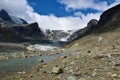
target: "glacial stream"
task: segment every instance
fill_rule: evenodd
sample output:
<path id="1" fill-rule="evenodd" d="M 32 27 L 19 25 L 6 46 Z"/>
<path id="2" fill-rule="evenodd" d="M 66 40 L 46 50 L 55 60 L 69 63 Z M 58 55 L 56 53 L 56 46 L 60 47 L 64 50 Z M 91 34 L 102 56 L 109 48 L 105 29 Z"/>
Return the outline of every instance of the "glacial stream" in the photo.
<path id="1" fill-rule="evenodd" d="M 0 76 L 2 74 L 6 74 L 8 72 L 12 72 L 17 71 L 23 68 L 24 67 L 31 67 L 36 65 L 37 63 L 38 65 L 38 60 L 41 59 L 42 59 L 46 62 L 53 59 L 57 58 L 64 55 L 65 54 L 60 53 L 62 54 L 58 54 L 43 56 L 36 56 L 28 58 L 24 58 L 14 59 L 8 60 L 0 61 Z"/>

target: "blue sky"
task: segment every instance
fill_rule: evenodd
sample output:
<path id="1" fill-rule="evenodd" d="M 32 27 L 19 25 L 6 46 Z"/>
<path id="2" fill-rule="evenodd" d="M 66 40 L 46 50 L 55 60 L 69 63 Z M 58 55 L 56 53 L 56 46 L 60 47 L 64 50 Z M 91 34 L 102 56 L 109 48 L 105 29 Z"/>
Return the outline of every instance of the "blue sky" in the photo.
<path id="1" fill-rule="evenodd" d="M 34 9 L 34 11 L 42 15 L 48 15 L 52 14 L 58 17 L 69 16 L 74 16 L 74 12 L 78 12 L 79 11 L 86 15 L 86 14 L 91 13 L 96 13 L 100 11 L 98 10 L 93 9 L 91 8 L 83 9 L 79 9 L 73 10 L 75 9 L 69 9 L 69 11 L 66 11 L 66 7 L 65 9 L 66 5 L 62 4 L 59 3 L 58 0 L 28 0 L 28 2 Z M 107 4 L 110 5 L 116 1 L 114 0 L 94 0 L 95 3 L 98 3 L 102 1 L 106 1 Z"/>
<path id="2" fill-rule="evenodd" d="M 56 1 L 58 0 L 28 0 L 28 2 L 34 9 L 34 11 L 42 15 L 48 15 L 53 14 L 58 17 L 60 17 L 72 15 L 72 13 L 69 13 L 65 11 L 65 9 L 64 5 L 61 4 Z"/>
<path id="3" fill-rule="evenodd" d="M 5 9 L 9 14 L 14 16 L 23 18 L 24 19 L 28 22 L 31 23 L 36 22 L 38 23 L 40 28 L 44 29 L 67 30 L 80 29 L 86 26 L 87 26 L 87 24 L 91 19 L 95 19 L 99 20 L 100 16 L 103 12 L 104 11 L 111 7 L 112 7 L 120 3 L 120 0 L 0 0 L 0 9 Z"/>
<path id="4" fill-rule="evenodd" d="M 85 14 L 93 12 L 91 13 L 95 13 L 99 11 L 96 10 L 90 9 L 80 9 L 74 10 L 70 9 L 69 11 L 66 11 L 65 6 L 64 4 L 60 4 L 60 3 L 56 1 L 58 0 L 33 0 L 35 1 L 31 0 L 28 0 L 28 2 L 34 9 L 34 11 L 42 15 L 48 15 L 52 14 L 58 17 L 70 16 L 74 16 L 74 12 L 80 11 Z"/>

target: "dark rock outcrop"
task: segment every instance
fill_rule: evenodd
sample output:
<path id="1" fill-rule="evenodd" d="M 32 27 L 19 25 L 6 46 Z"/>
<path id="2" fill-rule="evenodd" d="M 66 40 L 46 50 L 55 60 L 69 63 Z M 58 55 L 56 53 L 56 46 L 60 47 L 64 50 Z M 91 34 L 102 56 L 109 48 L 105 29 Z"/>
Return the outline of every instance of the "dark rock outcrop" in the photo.
<path id="1" fill-rule="evenodd" d="M 0 42 L 18 42 L 23 39 L 21 35 L 16 34 L 15 31 L 11 30 L 13 29 L 9 27 L 0 27 Z"/>
<path id="2" fill-rule="evenodd" d="M 0 11 L 0 18 L 3 20 L 7 20 L 11 21 L 11 19 L 8 13 L 3 9 Z"/>
<path id="3" fill-rule="evenodd" d="M 34 40 L 38 41 L 36 40 L 41 40 L 44 36 L 42 32 L 38 26 L 38 24 L 36 23 L 31 23 L 33 24 L 29 24 L 20 26 L 4 27 L 0 27 L 0 41 L 5 42 L 17 42 L 30 41 Z"/>
<path id="4" fill-rule="evenodd" d="M 29 40 L 41 40 L 46 42 L 46 41 L 50 42 L 48 41 L 55 41 L 66 40 L 66 42 L 70 42 L 85 36 L 92 33 L 100 33 L 108 31 L 112 31 L 118 28 L 120 28 L 120 4 L 117 5 L 109 9 L 104 12 L 103 13 L 100 17 L 100 20 L 98 21 L 94 19 L 90 20 L 86 27 L 82 29 L 78 30 L 75 32 L 70 31 L 56 30 L 47 30 L 43 32 L 40 28 L 39 28 L 37 23 L 28 24 L 24 25 L 20 25 L 12 26 L 9 28 L 5 26 L 3 28 L 1 23 L 0 26 L 1 26 L 0 28 L 1 32 L 0 33 L 1 40 L 4 37 L 6 37 L 7 40 L 7 37 L 12 38 L 17 38 L 21 40 L 21 39 L 26 40 L 26 39 Z M 7 16 L 1 16 L 1 14 L 0 15 L 0 17 L 4 19 L 7 20 L 11 20 L 8 14 L 3 10 L 2 9 L 0 13 L 4 14 L 5 15 Z M 18 19 L 21 19 L 24 23 L 28 23 L 27 22 L 20 18 Z M 13 17 L 12 18 L 12 19 L 17 20 L 18 18 L 17 19 Z M 7 34 L 8 31 L 8 36 Z M 7 28 L 4 28 L 5 27 Z M 11 36 L 13 37 L 10 37 Z"/>
<path id="5" fill-rule="evenodd" d="M 21 20 L 23 24 L 28 24 L 27 21 L 23 20 L 25 19 L 20 18 L 20 20 Z"/>
<path id="6" fill-rule="evenodd" d="M 75 32 L 68 38 L 69 43 L 70 42 L 74 40 L 78 39 L 88 34 L 89 34 L 94 31 L 98 23 L 98 21 L 94 19 L 92 19 L 92 21 L 91 19 L 87 25 L 88 26 Z"/>
<path id="7" fill-rule="evenodd" d="M 106 32 L 110 31 L 114 31 L 115 29 L 120 28 L 120 4 L 117 5 L 109 9 L 104 12 L 103 13 L 100 17 L 100 19 L 98 23 L 97 28 L 95 32 L 98 33 Z"/>
<path id="8" fill-rule="evenodd" d="M 20 42 L 27 41 L 31 41 L 36 40 L 34 41 L 41 40 L 44 36 L 44 35 L 40 29 L 37 23 L 34 23 L 28 24 L 24 19 L 13 16 L 11 16 L 3 9 L 1 10 L 0 11 L 0 41 L 5 42 Z"/>
<path id="9" fill-rule="evenodd" d="M 117 5 L 109 9 L 104 12 L 103 13 L 100 17 L 100 19 L 98 23 L 99 26 L 103 26 L 111 22 L 112 21 L 116 20 L 116 19 L 120 18 L 120 4 L 118 5 Z"/>
<path id="10" fill-rule="evenodd" d="M 26 38 L 30 39 L 30 38 L 34 40 L 35 39 L 41 39 L 43 36 L 44 38 L 44 36 L 37 23 L 35 21 L 35 23 L 23 25 L 24 26 L 15 26 L 11 28 L 18 34 L 21 35 L 25 38 L 28 39 Z"/>
<path id="11" fill-rule="evenodd" d="M 117 29 L 117 31 L 120 31 L 120 4 L 117 5 L 109 9 L 104 12 L 103 13 L 100 17 L 100 20 L 98 21 L 94 19 L 93 19 L 86 25 L 88 26 L 75 32 L 69 37 L 68 41 L 70 42 L 74 40 L 78 39 L 85 36 L 85 35 L 92 34 L 90 33 L 96 34 L 97 33 L 98 34 L 103 32 L 114 31 Z"/>

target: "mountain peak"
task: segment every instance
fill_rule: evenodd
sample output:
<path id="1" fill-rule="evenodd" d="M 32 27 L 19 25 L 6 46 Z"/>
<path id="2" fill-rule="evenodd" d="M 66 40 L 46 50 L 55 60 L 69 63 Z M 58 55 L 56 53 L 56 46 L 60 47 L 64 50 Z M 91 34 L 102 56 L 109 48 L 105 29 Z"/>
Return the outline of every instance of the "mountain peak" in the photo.
<path id="1" fill-rule="evenodd" d="M 8 14 L 6 10 L 2 9 L 0 11 L 0 18 L 1 22 L 0 20 L 1 23 L 5 23 L 6 25 L 4 26 L 9 26 L 18 25 L 27 24 L 27 20 L 26 22 L 24 19 L 14 16 Z"/>
<path id="2" fill-rule="evenodd" d="M 98 25 L 101 25 L 102 26 L 110 22 L 119 18 L 120 17 L 119 13 L 120 15 L 120 4 L 117 5 L 109 9 L 104 12 L 103 13 L 100 17 L 100 19 L 98 23 Z"/>
<path id="3" fill-rule="evenodd" d="M 4 20 L 11 20 L 11 19 L 8 13 L 3 9 L 1 9 L 0 12 L 0 18 L 2 18 Z"/>

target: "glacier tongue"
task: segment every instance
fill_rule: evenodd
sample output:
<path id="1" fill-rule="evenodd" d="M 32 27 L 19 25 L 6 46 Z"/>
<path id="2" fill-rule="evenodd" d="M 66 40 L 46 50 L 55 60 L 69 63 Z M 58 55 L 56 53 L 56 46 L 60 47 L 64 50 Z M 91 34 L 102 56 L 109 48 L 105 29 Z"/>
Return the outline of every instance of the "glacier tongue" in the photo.
<path id="1" fill-rule="evenodd" d="M 47 45 L 35 44 L 34 47 L 36 50 L 46 51 L 49 50 L 57 49 L 59 47 L 55 47 L 51 45 Z"/>

